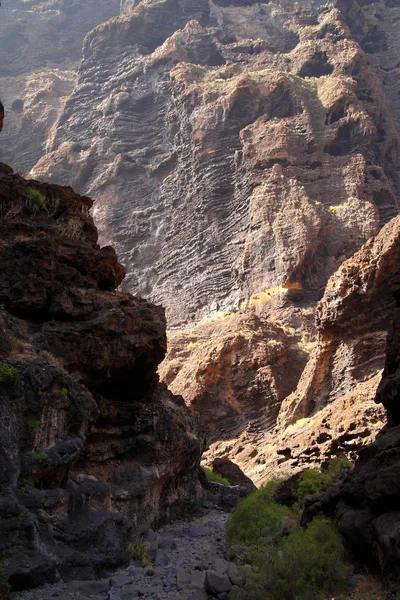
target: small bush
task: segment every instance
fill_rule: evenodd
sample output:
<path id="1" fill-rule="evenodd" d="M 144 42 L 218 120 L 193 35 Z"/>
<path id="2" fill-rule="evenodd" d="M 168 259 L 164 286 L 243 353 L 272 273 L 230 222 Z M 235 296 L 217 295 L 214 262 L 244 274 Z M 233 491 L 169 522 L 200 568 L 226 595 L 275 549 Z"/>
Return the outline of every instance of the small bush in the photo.
<path id="1" fill-rule="evenodd" d="M 193 350 L 196 346 L 196 342 L 192 342 L 192 341 L 187 344 L 187 349 L 189 350 Z"/>
<path id="2" fill-rule="evenodd" d="M 29 432 L 33 434 L 36 433 L 39 428 L 40 424 L 40 422 L 38 421 L 28 421 L 27 426 Z"/>
<path id="3" fill-rule="evenodd" d="M 228 520 L 226 528 L 228 538 L 228 542 L 231 547 L 238 544 L 250 544 L 259 541 L 261 530 L 267 527 L 271 532 L 271 537 L 279 535 L 278 526 L 284 517 L 288 515 L 290 511 L 287 507 L 272 502 L 271 497 L 273 494 L 272 485 L 261 488 L 240 502 L 233 510 L 231 515 Z"/>
<path id="4" fill-rule="evenodd" d="M 328 211 L 331 216 L 335 216 L 337 215 L 339 211 L 339 207 L 330 205 L 332 206 L 329 206 Z"/>
<path id="5" fill-rule="evenodd" d="M 205 470 L 208 480 L 217 483 L 228 486 L 232 485 L 231 484 L 231 482 L 226 478 L 222 476 L 210 468 L 205 468 Z"/>
<path id="6" fill-rule="evenodd" d="M 257 597 L 262 598 L 267 597 L 271 600 L 322 600 L 346 589 L 349 575 L 349 570 L 344 559 L 344 551 L 341 539 L 333 523 L 325 517 L 317 517 L 304 529 L 298 526 L 287 537 L 282 539 L 271 559 L 266 562 L 250 579 L 250 585 L 256 593 Z"/>
<path id="7" fill-rule="evenodd" d="M 64 388 L 66 387 L 59 389 L 59 392 L 64 398 L 68 398 L 69 391 L 68 388 Z"/>
<path id="8" fill-rule="evenodd" d="M 319 493 L 327 489 L 329 485 L 342 478 L 345 473 L 351 466 L 351 464 L 346 457 L 338 457 L 331 460 L 328 466 L 323 472 L 316 469 L 310 469 L 303 472 L 299 478 L 297 490 L 297 501 L 302 507 L 306 498 L 312 494 Z"/>
<path id="9" fill-rule="evenodd" d="M 20 372 L 20 370 L 4 362 L 0 362 L 0 383 L 16 381 L 14 380 L 19 376 Z"/>
<path id="10" fill-rule="evenodd" d="M 48 454 L 47 456 L 46 452 L 41 452 L 37 454 L 36 458 L 37 462 L 41 463 L 42 464 L 48 461 L 49 459 Z"/>
<path id="11" fill-rule="evenodd" d="M 149 555 L 149 545 L 147 541 L 142 538 L 137 538 L 128 546 L 127 550 L 129 555 L 132 560 L 139 561 L 145 565 L 151 564 L 151 559 Z"/>
<path id="12" fill-rule="evenodd" d="M 5 571 L 3 563 L 0 560 L 0 600 L 6 600 L 10 597 L 11 589 L 10 584 L 9 586 L 8 578 Z"/>
<path id="13" fill-rule="evenodd" d="M 5 304 L 4 303 L 0 303 L 0 310 L 5 310 Z"/>
<path id="14" fill-rule="evenodd" d="M 47 203 L 46 197 L 38 190 L 34 188 L 28 188 L 27 193 L 25 204 L 28 210 L 34 213 L 40 210 L 46 209 Z"/>

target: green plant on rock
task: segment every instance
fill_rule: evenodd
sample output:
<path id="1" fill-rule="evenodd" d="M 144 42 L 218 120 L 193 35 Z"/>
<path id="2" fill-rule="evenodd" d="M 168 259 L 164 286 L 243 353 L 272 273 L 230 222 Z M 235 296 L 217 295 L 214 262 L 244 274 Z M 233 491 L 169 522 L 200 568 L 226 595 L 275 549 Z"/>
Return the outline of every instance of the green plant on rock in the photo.
<path id="1" fill-rule="evenodd" d="M 5 304 L 4 303 L 0 303 L 0 310 L 5 310 Z"/>
<path id="2" fill-rule="evenodd" d="M 3 563 L 0 561 L 0 600 L 8 600 L 10 596 L 11 590 L 11 588 L 4 567 Z"/>
<path id="3" fill-rule="evenodd" d="M 138 537 L 128 546 L 127 551 L 131 559 L 135 561 L 140 561 L 144 565 L 148 565 L 152 563 L 149 553 L 149 545 L 147 541 L 140 537 Z"/>
<path id="4" fill-rule="evenodd" d="M 68 398 L 69 391 L 68 388 L 64 387 L 60 389 L 59 392 L 64 398 Z"/>
<path id="5" fill-rule="evenodd" d="M 347 471 L 351 466 L 351 464 L 346 457 L 338 457 L 331 460 L 327 468 L 323 471 L 316 469 L 309 469 L 303 472 L 299 478 L 297 490 L 297 500 L 300 506 L 303 506 L 306 498 L 313 494 L 319 493 L 327 489 L 329 485 L 342 478 Z"/>
<path id="6" fill-rule="evenodd" d="M 231 482 L 226 478 L 222 476 L 218 473 L 213 470 L 212 468 L 206 467 L 205 470 L 208 480 L 217 483 L 227 486 L 231 486 Z"/>
<path id="7" fill-rule="evenodd" d="M 47 456 L 46 452 L 42 451 L 36 455 L 36 459 L 38 463 L 42 464 L 48 461 L 49 459 L 48 454 Z"/>
<path id="8" fill-rule="evenodd" d="M 18 377 L 20 373 L 19 369 L 8 364 L 4 362 L 0 362 L 0 383 L 11 382 L 15 381 L 17 377 Z"/>
<path id="9" fill-rule="evenodd" d="M 335 216 L 337 215 L 339 211 L 339 208 L 340 207 L 331 205 L 330 207 L 329 205 L 328 211 L 331 216 Z"/>
<path id="10" fill-rule="evenodd" d="M 38 421 L 28 421 L 27 426 L 29 433 L 33 434 L 36 433 L 40 426 L 40 422 Z"/>
<path id="11" fill-rule="evenodd" d="M 34 188 L 28 188 L 25 203 L 26 208 L 32 213 L 36 213 L 37 211 L 46 209 L 47 205 L 47 201 L 45 196 L 38 190 Z"/>

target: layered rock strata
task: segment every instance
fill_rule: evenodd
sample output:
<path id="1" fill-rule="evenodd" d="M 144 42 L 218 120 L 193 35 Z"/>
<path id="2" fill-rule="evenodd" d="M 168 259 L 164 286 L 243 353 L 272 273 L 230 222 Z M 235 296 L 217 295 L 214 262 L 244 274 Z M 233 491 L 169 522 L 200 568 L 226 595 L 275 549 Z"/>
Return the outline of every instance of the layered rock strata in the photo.
<path id="1" fill-rule="evenodd" d="M 302 2 L 295 11 L 292 2 L 256 3 L 163 0 L 159 2 L 144 1 L 123 16 L 98 27 L 86 37 L 78 83 L 57 126 L 51 150 L 35 167 L 35 175 L 61 182 L 71 181 L 80 191 L 94 193 L 99 199 L 94 213 L 104 240 L 112 240 L 128 269 L 127 282 L 133 291 L 163 301 L 171 326 L 196 321 L 217 311 L 231 312 L 252 304 L 256 295 L 279 296 L 316 298 L 332 272 L 398 211 L 398 125 L 388 101 L 383 78 L 396 85 L 396 71 L 386 76 L 368 55 L 379 58 L 385 49 L 394 54 L 396 42 L 380 28 L 399 14 L 399 7 L 377 6 L 374 15 L 354 2 L 350 11 L 345 3 Z"/>
<path id="2" fill-rule="evenodd" d="M 396 310 L 396 300 L 400 283 L 400 217 L 388 223 L 376 237 L 371 239 L 330 278 L 323 297 L 317 306 L 316 326 L 318 331 L 317 343 L 300 379 L 297 389 L 282 402 L 275 431 L 266 435 L 261 423 L 251 423 L 238 439 L 215 443 L 210 449 L 209 457 L 228 452 L 241 467 L 257 481 L 263 481 L 278 469 L 288 471 L 301 468 L 311 463 L 321 464 L 332 455 L 345 453 L 354 459 L 362 445 L 372 441 L 383 424 L 384 410 L 374 402 L 385 353 L 387 333 Z"/>
<path id="3" fill-rule="evenodd" d="M 131 295 L 115 291 L 126 273 L 111 247 L 100 248 L 90 211 L 92 199 L 78 195 L 70 189 L 23 179 L 2 163 L 0 170 L 0 556 L 4 562 L 14 587 L 36 586 L 59 577 L 79 579 L 96 577 L 127 560 L 127 546 L 131 532 L 144 524 L 157 524 L 195 508 L 203 495 L 197 474 L 203 444 L 197 420 L 180 397 L 173 396 L 159 381 L 156 370 L 166 351 L 165 317 L 163 309 Z"/>
<path id="4" fill-rule="evenodd" d="M 54 137 L 56 124 L 76 83 L 78 66 L 81 59 L 83 40 L 88 31 L 103 21 L 119 14 L 119 0 L 16 0 L 4 0 L 0 9 L 0 87 L 2 91 L 2 99 L 8 114 L 2 138 L 2 160 L 12 165 L 14 169 L 26 173 L 46 152 L 51 145 Z"/>

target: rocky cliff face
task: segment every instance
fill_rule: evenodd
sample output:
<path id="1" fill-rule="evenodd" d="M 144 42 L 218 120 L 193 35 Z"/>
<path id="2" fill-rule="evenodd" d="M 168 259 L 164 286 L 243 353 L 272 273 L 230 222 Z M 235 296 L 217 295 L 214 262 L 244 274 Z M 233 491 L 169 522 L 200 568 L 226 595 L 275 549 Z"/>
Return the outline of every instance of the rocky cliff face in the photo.
<path id="1" fill-rule="evenodd" d="M 311 460 L 321 461 L 334 448 L 353 454 L 361 442 L 374 438 L 383 414 L 372 402 L 383 363 L 387 319 L 392 309 L 389 299 L 380 317 L 371 310 L 367 322 L 352 318 L 357 302 L 331 319 L 342 271 L 330 282 L 315 321 L 313 313 L 331 275 L 399 212 L 399 88 L 397 24 L 400 8 L 394 1 L 364 2 L 360 0 L 255 2 L 236 0 L 146 0 L 121 2 L 121 15 L 98 26 L 86 36 L 76 85 L 74 71 L 57 96 L 45 153 L 32 170 L 37 177 L 74 186 L 79 191 L 97 196 L 94 214 L 103 241 L 113 243 L 127 268 L 126 288 L 164 304 L 171 330 L 168 356 L 160 371 L 165 382 L 200 414 L 214 443 L 209 454 L 241 454 L 241 464 L 262 480 L 270 471 L 268 460 L 295 468 Z M 65 1 L 57 10 L 87 11 L 86 28 L 93 23 L 90 5 Z M 318 436 L 326 421 L 335 423 L 322 448 Z M 280 437 L 264 438 L 278 420 Z M 39 113 L 46 122 L 46 108 L 38 108 Z M 355 274 L 350 285 L 359 285 Z M 335 418 L 344 411 L 346 419 Z"/>
<path id="2" fill-rule="evenodd" d="M 386 23 L 394 21 L 400 7 L 377 6 L 374 15 L 354 2 L 329 7 L 323 2 L 303 2 L 295 11 L 291 1 L 266 4 L 167 0 L 159 2 L 144 1 L 126 15 L 100 26 L 87 36 L 77 85 L 60 119 L 50 152 L 35 166 L 35 174 L 59 182 L 71 181 L 80 191 L 95 193 L 99 200 L 95 214 L 103 239 L 112 240 L 128 269 L 127 281 L 133 291 L 159 300 L 166 306 L 170 325 L 198 320 L 216 310 L 231 312 L 253 301 L 256 294 L 267 294 L 281 285 L 280 295 L 316 297 L 332 272 L 398 211 L 398 126 L 382 81 L 396 82 L 396 73 L 387 74 L 368 56 L 395 53 L 395 42 L 385 30 Z"/>
<path id="3" fill-rule="evenodd" d="M 78 65 L 81 59 L 83 39 L 87 32 L 100 23 L 119 13 L 119 0 L 91 0 L 83 2 L 75 0 L 3 0 L 0 12 L 0 85 L 3 101 L 8 115 L 2 137 L 2 159 L 19 171 L 28 172 L 31 168 L 50 147 L 54 138 L 55 126 L 76 83 Z"/>
<path id="4" fill-rule="evenodd" d="M 195 507 L 202 495 L 197 472 L 203 445 L 197 420 L 180 398 L 172 395 L 158 379 L 156 370 L 166 351 L 165 319 L 163 309 L 138 298 L 115 291 L 126 273 L 112 248 L 97 246 L 97 232 L 89 212 L 92 205 L 90 198 L 79 196 L 70 189 L 23 179 L 2 163 L 0 172 L 0 552 L 15 587 L 33 586 L 57 578 L 92 578 L 127 559 L 126 549 L 130 533 L 144 523 L 156 524 Z"/>
<path id="5" fill-rule="evenodd" d="M 322 511 L 337 518 L 339 528 L 356 560 L 370 569 L 379 571 L 390 587 L 397 591 L 400 582 L 399 559 L 399 537 L 400 517 L 398 509 L 400 494 L 400 446 L 399 395 L 399 375 L 400 313 L 397 309 L 387 348 L 386 364 L 382 380 L 377 392 L 376 401 L 383 404 L 387 410 L 388 422 L 374 443 L 362 449 L 355 467 L 342 484 L 331 489 L 317 497 L 311 497 L 303 517 L 305 522 L 317 512 Z M 395 276 L 393 289 L 398 305 L 399 273 L 398 268 Z"/>

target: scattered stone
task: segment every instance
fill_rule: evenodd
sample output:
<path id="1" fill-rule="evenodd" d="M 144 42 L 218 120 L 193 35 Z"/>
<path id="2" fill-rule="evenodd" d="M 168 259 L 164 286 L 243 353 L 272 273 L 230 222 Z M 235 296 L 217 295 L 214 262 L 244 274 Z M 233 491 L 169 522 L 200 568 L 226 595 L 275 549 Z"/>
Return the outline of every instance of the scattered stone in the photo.
<path id="1" fill-rule="evenodd" d="M 177 547 L 175 540 L 171 537 L 167 537 L 163 539 L 162 539 L 160 543 L 158 544 L 158 548 L 164 550 L 175 550 Z"/>
<path id="2" fill-rule="evenodd" d="M 176 575 L 177 585 L 178 589 L 182 589 L 190 584 L 191 580 L 191 577 L 189 572 L 182 568 L 179 568 Z"/>
<path id="3" fill-rule="evenodd" d="M 133 583 L 133 576 L 131 575 L 115 575 L 115 576 L 111 578 L 110 582 L 112 587 L 114 587 L 119 588 Z"/>
<path id="4" fill-rule="evenodd" d="M 217 595 L 223 592 L 230 592 L 232 585 L 227 574 L 222 574 L 215 570 L 209 569 L 206 573 L 206 589 L 212 594 Z"/>
<path id="5" fill-rule="evenodd" d="M 191 526 L 187 531 L 187 535 L 194 538 L 203 537 L 209 535 L 210 531 L 208 528 L 201 526 Z"/>
<path id="6" fill-rule="evenodd" d="M 143 570 L 143 574 L 146 576 L 150 577 L 154 576 L 155 573 L 153 568 L 150 566 L 146 566 Z"/>
<path id="7" fill-rule="evenodd" d="M 197 589 L 201 589 L 205 588 L 206 582 L 206 573 L 203 571 L 201 571 L 196 570 L 191 573 L 190 578 L 190 587 Z"/>
<path id="8" fill-rule="evenodd" d="M 207 600 L 208 598 L 208 597 L 206 592 L 204 588 L 203 590 L 198 590 L 189 596 L 187 600 Z"/>
<path id="9" fill-rule="evenodd" d="M 170 560 L 168 556 L 165 551 L 161 549 L 157 549 L 157 550 L 155 554 L 154 563 L 155 566 L 166 566 L 169 564 Z"/>
<path id="10" fill-rule="evenodd" d="M 229 568 L 229 563 L 225 560 L 221 558 L 216 558 L 213 562 L 212 567 L 214 570 L 218 572 L 223 574 L 228 572 Z"/>
<path id="11" fill-rule="evenodd" d="M 66 590 L 66 594 L 82 594 L 88 596 L 99 596 L 108 593 L 110 587 L 110 583 L 108 579 L 107 580 L 89 581 L 72 581 L 68 583 Z"/>

